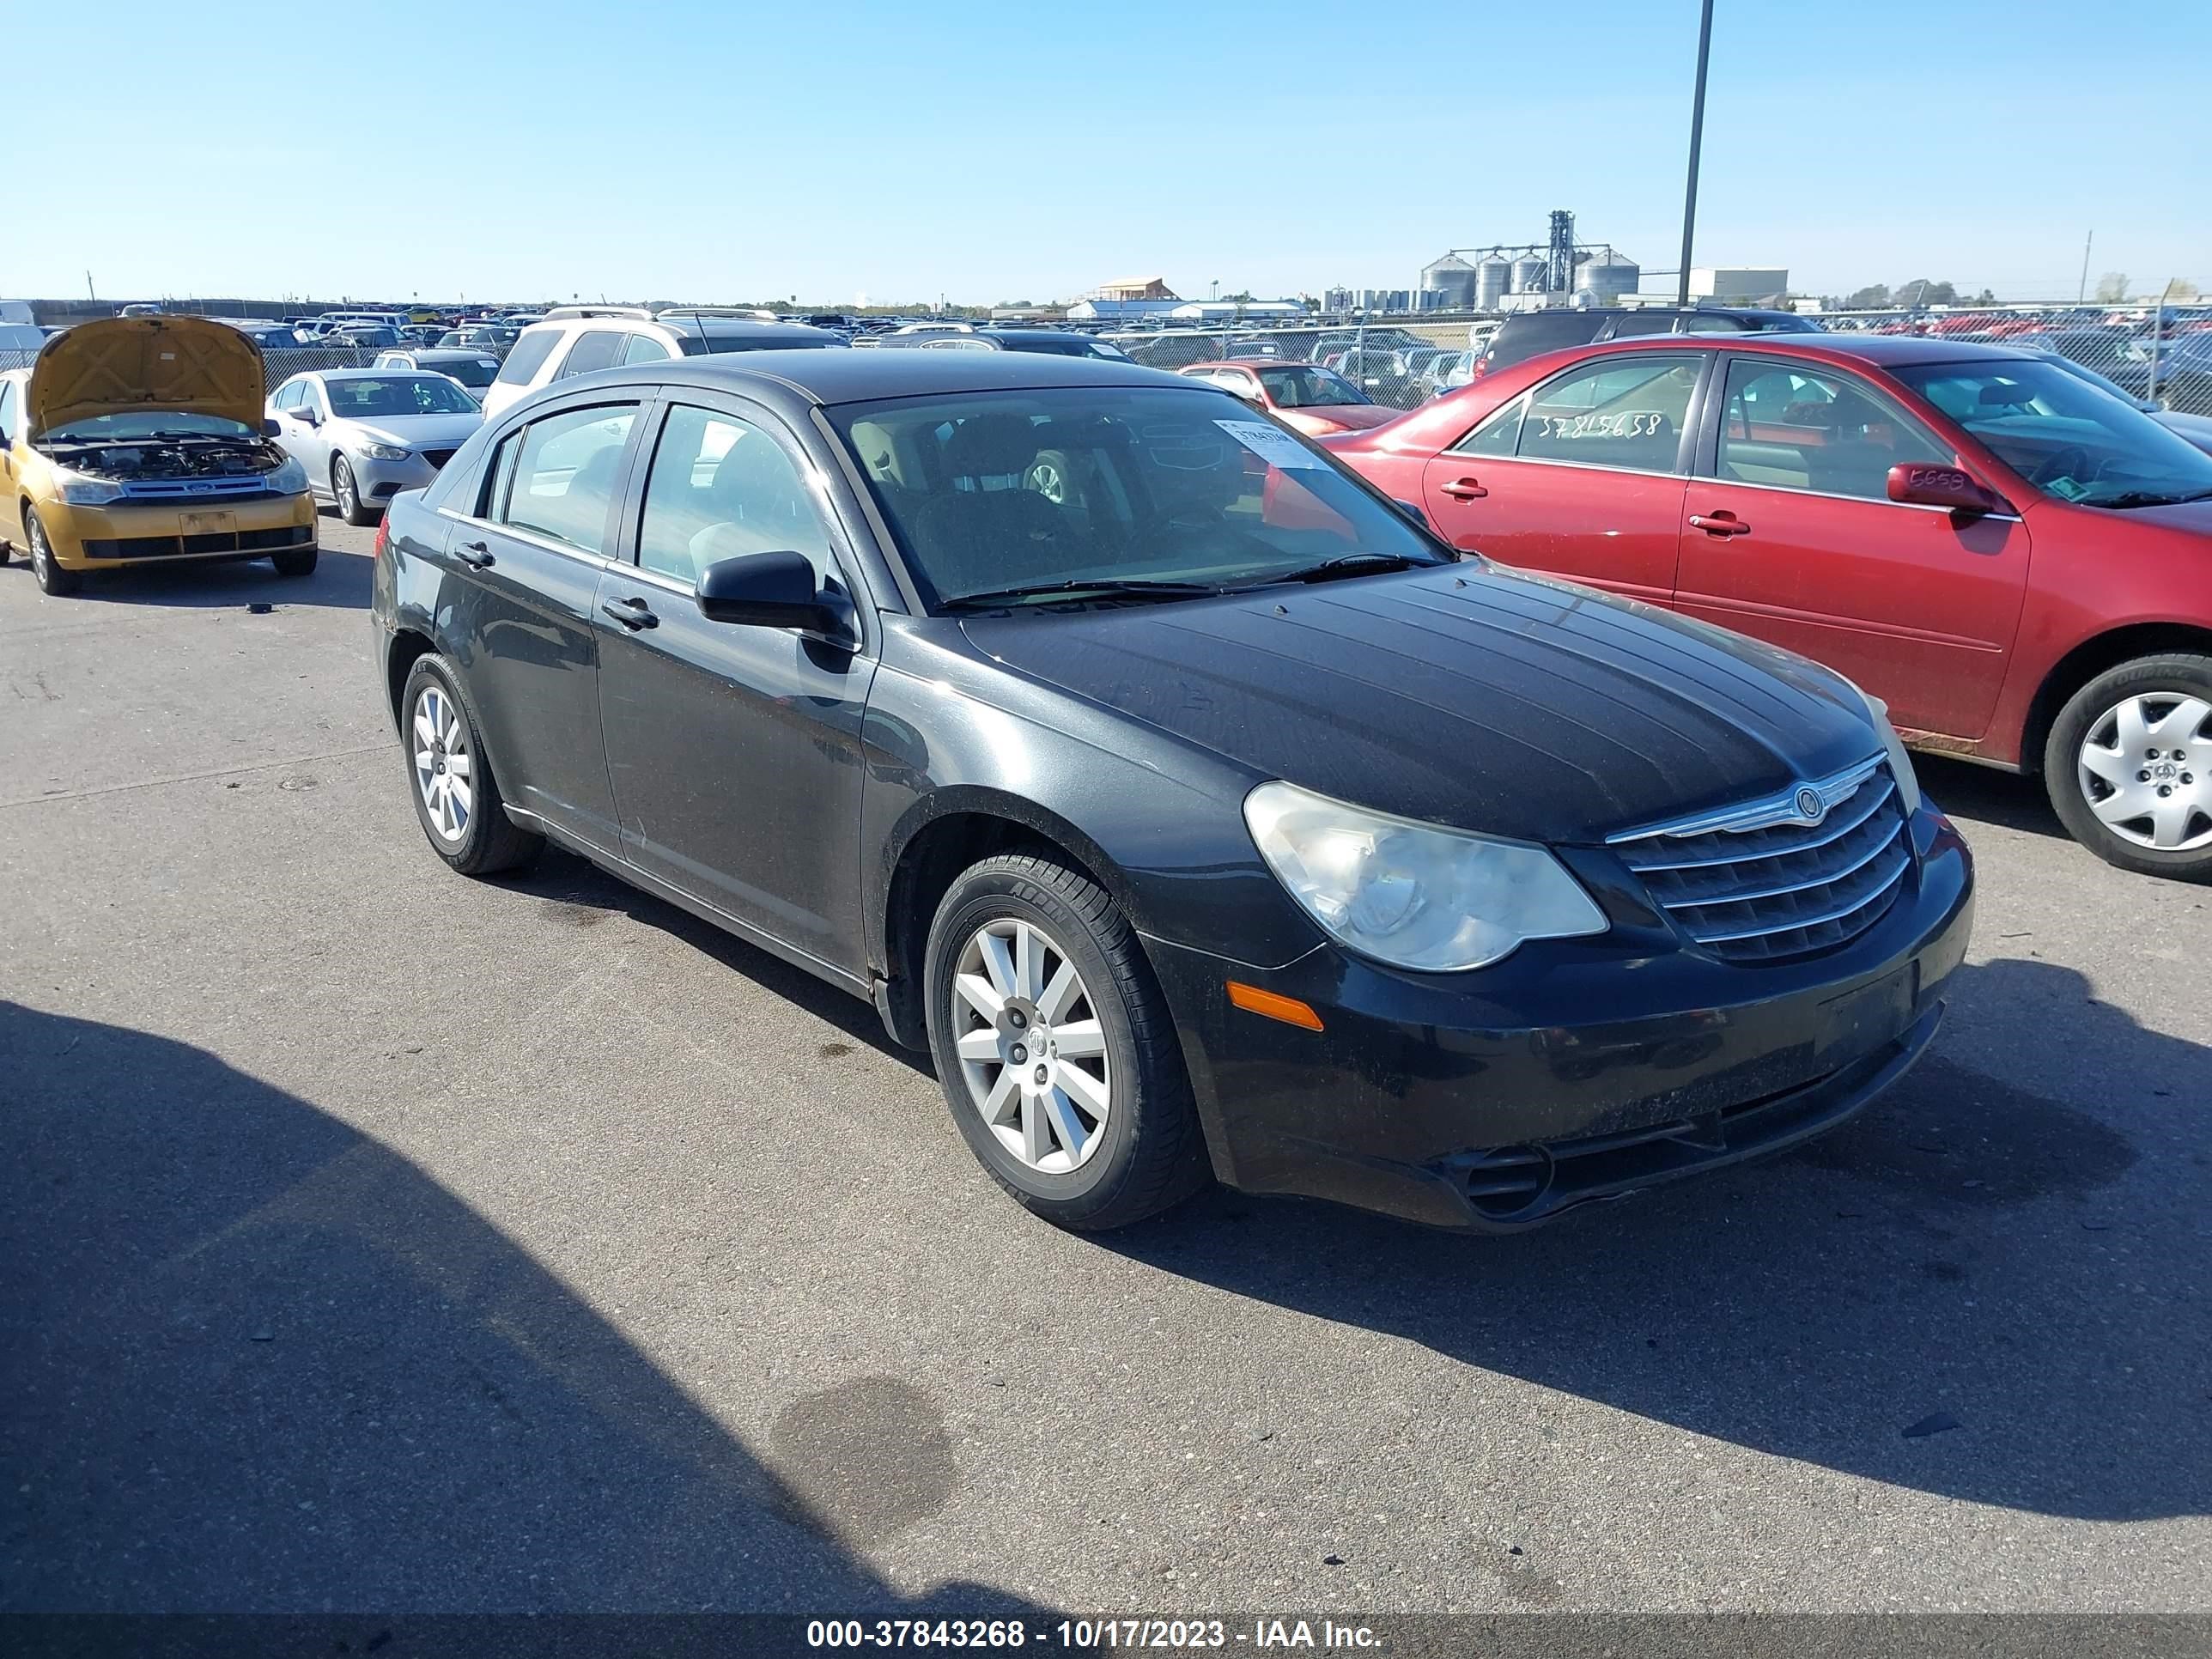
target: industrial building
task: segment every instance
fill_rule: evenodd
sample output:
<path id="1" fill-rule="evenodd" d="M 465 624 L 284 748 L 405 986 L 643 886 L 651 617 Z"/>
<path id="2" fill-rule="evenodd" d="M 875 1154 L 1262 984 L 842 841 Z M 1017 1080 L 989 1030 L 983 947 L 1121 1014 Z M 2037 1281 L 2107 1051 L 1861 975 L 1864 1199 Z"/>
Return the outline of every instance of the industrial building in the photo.
<path id="1" fill-rule="evenodd" d="M 1773 301 L 1788 295 L 1790 273 L 1786 268 L 1765 267 L 1692 267 L 1689 290 L 1692 296 L 1722 302 L 1747 303 Z"/>

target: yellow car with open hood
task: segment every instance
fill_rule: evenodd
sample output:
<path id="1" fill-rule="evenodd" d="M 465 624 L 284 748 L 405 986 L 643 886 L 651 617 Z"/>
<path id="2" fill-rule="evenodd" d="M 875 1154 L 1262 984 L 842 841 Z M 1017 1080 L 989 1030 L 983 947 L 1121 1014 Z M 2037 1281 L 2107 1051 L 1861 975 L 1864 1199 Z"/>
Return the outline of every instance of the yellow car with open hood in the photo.
<path id="1" fill-rule="evenodd" d="M 27 552 L 41 589 L 56 596 L 77 591 L 87 571 L 150 562 L 270 557 L 280 574 L 307 575 L 318 562 L 318 520 L 303 469 L 269 438 L 261 350 L 240 330 L 201 318 L 164 316 L 106 319 L 81 324 L 48 339 L 32 367 L 0 374 L 0 562 L 15 549 Z"/>

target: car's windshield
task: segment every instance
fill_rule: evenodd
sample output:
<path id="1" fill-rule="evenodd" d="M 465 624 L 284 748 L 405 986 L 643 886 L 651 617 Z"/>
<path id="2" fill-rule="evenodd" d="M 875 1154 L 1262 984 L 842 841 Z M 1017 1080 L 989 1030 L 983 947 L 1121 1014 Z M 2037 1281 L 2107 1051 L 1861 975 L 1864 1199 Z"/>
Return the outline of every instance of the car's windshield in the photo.
<path id="1" fill-rule="evenodd" d="M 43 434 L 46 439 L 89 442 L 112 441 L 138 441 L 158 437 L 210 437 L 232 440 L 256 435 L 255 429 L 232 420 L 198 412 L 149 410 L 136 410 L 82 418 L 49 429 Z"/>
<path id="2" fill-rule="evenodd" d="M 1322 368 L 1304 367 L 1263 368 L 1256 371 L 1270 399 L 1279 408 L 1298 408 L 1369 404 L 1372 399 L 1342 376 Z"/>
<path id="3" fill-rule="evenodd" d="M 1216 390 L 1097 386 L 900 400 L 846 407 L 831 412 L 906 553 L 918 583 L 934 605 L 1012 588 L 1088 582 L 1192 582 L 1199 592 L 1284 579 L 1332 560 L 1439 562 L 1449 556 L 1313 447 Z"/>
<path id="4" fill-rule="evenodd" d="M 324 384 L 335 416 L 342 420 L 436 414 L 477 413 L 478 406 L 463 390 L 441 374 L 413 374 L 368 377 L 328 378 Z"/>
<path id="5" fill-rule="evenodd" d="M 2051 496 L 2087 506 L 2137 507 L 2212 496 L 2212 459 L 2123 399 L 2043 360 L 2018 358 L 1899 368 L 1895 375 L 1989 447 L 2013 469 Z"/>

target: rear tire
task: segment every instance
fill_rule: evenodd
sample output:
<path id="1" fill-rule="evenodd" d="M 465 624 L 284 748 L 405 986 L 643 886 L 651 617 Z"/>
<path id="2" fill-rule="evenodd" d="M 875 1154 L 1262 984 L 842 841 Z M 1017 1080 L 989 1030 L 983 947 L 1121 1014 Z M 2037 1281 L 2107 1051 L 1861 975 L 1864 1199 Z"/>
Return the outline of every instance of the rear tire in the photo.
<path id="1" fill-rule="evenodd" d="M 331 483 L 333 500 L 338 514 L 349 526 L 364 527 L 375 524 L 381 510 L 371 503 L 365 503 L 360 495 L 357 483 L 343 454 L 333 456 L 331 465 Z"/>
<path id="2" fill-rule="evenodd" d="M 412 666 L 403 691 L 401 737 L 410 796 L 431 848 L 458 873 L 483 877 L 533 863 L 544 848 L 544 838 L 514 823 L 507 817 L 495 778 L 481 745 L 476 719 L 450 668 L 436 654 L 424 654 Z"/>
<path id="3" fill-rule="evenodd" d="M 26 512 L 26 530 L 29 557 L 35 580 L 43 592 L 52 597 L 66 597 L 78 592 L 82 586 L 82 574 L 60 567 L 34 510 Z"/>
<path id="4" fill-rule="evenodd" d="M 278 575 L 289 578 L 305 577 L 312 574 L 317 568 L 319 561 L 319 548 L 310 548 L 284 551 L 272 555 L 272 564 Z"/>
<path id="5" fill-rule="evenodd" d="M 2108 863 L 2132 872 L 2196 882 L 2212 882 L 2212 655 L 2169 653 L 2130 660 L 2096 678 L 2069 700 L 2052 726 L 2043 757 L 2045 785 L 2057 813 L 2073 836 Z"/>
<path id="6" fill-rule="evenodd" d="M 1127 1225 L 1175 1206 L 1207 1184 L 1211 1170 L 1172 1018 L 1133 932 L 1110 896 L 1090 879 L 1046 857 L 1016 853 L 983 860 L 955 879 L 939 907 L 926 948 L 924 978 L 930 1042 L 940 1082 L 957 1126 L 983 1166 L 1015 1200 L 1045 1219 L 1068 1229 L 1100 1231 Z"/>

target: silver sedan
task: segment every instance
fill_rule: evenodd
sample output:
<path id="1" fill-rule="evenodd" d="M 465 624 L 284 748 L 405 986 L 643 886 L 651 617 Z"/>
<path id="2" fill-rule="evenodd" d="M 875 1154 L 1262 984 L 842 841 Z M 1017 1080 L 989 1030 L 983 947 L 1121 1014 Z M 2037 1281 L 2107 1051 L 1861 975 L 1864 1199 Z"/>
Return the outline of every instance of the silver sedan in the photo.
<path id="1" fill-rule="evenodd" d="M 374 524 L 392 496 L 405 489 L 427 486 L 453 453 L 483 424 L 483 410 L 458 383 L 441 374 L 393 369 L 331 369 L 297 374 L 280 386 L 269 400 L 267 413 L 278 424 L 277 443 L 302 464 L 317 499 L 329 501 L 349 525 Z"/>

